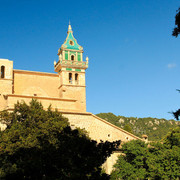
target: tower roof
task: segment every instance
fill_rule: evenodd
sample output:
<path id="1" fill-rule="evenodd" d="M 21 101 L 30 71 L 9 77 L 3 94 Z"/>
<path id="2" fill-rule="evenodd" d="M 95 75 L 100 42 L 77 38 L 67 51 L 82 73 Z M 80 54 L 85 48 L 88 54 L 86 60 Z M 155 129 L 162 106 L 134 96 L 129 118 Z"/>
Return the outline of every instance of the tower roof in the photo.
<path id="1" fill-rule="evenodd" d="M 83 47 L 78 44 L 76 39 L 74 38 L 72 28 L 70 24 L 69 23 L 68 29 L 67 36 L 65 41 L 61 47 L 63 49 L 78 50 L 83 50 Z"/>

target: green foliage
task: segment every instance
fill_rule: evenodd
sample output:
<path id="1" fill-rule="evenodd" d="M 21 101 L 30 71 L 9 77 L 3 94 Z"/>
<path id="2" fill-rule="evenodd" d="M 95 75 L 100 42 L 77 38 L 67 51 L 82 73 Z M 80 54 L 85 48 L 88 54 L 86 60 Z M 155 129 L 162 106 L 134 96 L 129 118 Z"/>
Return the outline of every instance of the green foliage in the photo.
<path id="1" fill-rule="evenodd" d="M 7 125 L 7 129 L 0 133 L 0 179 L 34 179 L 32 180 L 41 179 L 104 179 L 108 179 L 108 175 L 101 172 L 101 166 L 109 155 L 119 146 L 120 142 L 102 142 L 98 144 L 96 141 L 91 140 L 86 134 L 84 130 L 78 129 L 72 130 L 69 125 L 68 119 L 64 117 L 57 111 L 52 111 L 50 107 L 46 112 L 40 102 L 32 100 L 28 106 L 26 103 L 17 103 L 13 112 L 11 113 L 5 112 L 1 112 L 1 121 Z"/>
<path id="2" fill-rule="evenodd" d="M 172 112 L 172 113 L 177 121 L 178 120 L 179 120 L 180 113 L 180 109 L 179 109 L 174 112 Z M 179 10 L 178 16 L 179 20 L 179 32 L 178 35 L 180 32 L 180 7 Z M 178 89 L 177 90 L 179 93 L 180 91 L 179 89 Z"/>
<path id="3" fill-rule="evenodd" d="M 115 171 L 112 173 L 112 177 L 131 180 L 134 179 L 145 179 L 147 175 L 146 170 L 146 165 L 145 160 L 147 157 L 147 146 L 143 141 L 137 140 L 138 141 L 133 140 L 129 142 L 124 144 L 122 147 L 122 152 L 126 155 L 121 155 L 118 160 L 114 167 L 115 167 Z"/>
<path id="4" fill-rule="evenodd" d="M 124 130 L 129 131 L 127 132 L 133 133 L 133 131 L 130 125 L 128 124 L 127 123 L 124 127 Z"/>
<path id="5" fill-rule="evenodd" d="M 134 140 L 126 143 L 122 145 L 122 149 L 123 154 L 119 156 L 117 163 L 114 166 L 114 170 L 111 175 L 111 179 L 122 179 L 126 180 L 147 179 L 172 179 L 176 180 L 180 177 L 180 173 L 179 169 L 180 165 L 180 142 L 179 144 L 180 138 L 179 139 L 180 131 L 180 126 L 168 134 L 164 139 L 162 143 L 156 142 L 150 144 L 146 144 L 145 142 L 138 140 Z"/>
<path id="6" fill-rule="evenodd" d="M 143 134 L 146 134 L 148 136 L 148 140 L 153 141 L 157 141 L 162 139 L 170 130 L 171 129 L 177 127 L 180 123 L 179 121 L 171 120 L 160 119 L 148 117 L 146 118 L 128 117 L 121 116 L 117 116 L 112 113 L 101 113 L 96 115 L 115 125 L 126 130 L 126 131 L 130 131 L 131 129 L 131 133 L 141 138 Z"/>
<path id="7" fill-rule="evenodd" d="M 105 120 L 115 125 L 118 125 L 118 122 L 119 118 L 115 115 L 112 113 L 98 113 L 100 114 L 96 114 L 96 115 Z"/>
<path id="8" fill-rule="evenodd" d="M 170 132 L 169 132 L 165 138 L 164 139 L 164 144 L 170 145 L 171 147 L 176 146 L 180 147 L 180 126 L 174 129 Z"/>
<path id="9" fill-rule="evenodd" d="M 178 37 L 178 36 L 180 33 L 180 7 L 177 11 L 177 13 L 175 17 L 175 27 L 172 33 L 173 36 Z"/>

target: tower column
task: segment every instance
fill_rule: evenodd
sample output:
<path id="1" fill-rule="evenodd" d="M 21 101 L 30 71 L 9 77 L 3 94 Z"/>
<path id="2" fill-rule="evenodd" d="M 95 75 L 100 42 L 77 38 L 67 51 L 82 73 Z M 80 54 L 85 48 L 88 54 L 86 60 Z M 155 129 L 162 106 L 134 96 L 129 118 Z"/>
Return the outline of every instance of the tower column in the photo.
<path id="1" fill-rule="evenodd" d="M 59 95 L 62 99 L 63 98 L 69 99 L 67 98 L 74 99 L 76 102 L 76 109 L 80 111 L 81 112 L 86 112 L 86 94 L 85 75 L 85 71 L 88 67 L 88 63 L 82 59 L 83 50 L 82 46 L 79 45 L 73 35 L 73 31 L 72 30 L 71 25 L 69 25 L 66 39 L 64 43 L 61 47 L 58 52 L 59 60 L 54 66 L 55 68 L 55 72 L 59 73 L 60 78 Z M 81 60 L 82 61 L 78 61 L 78 57 L 80 54 Z M 73 54 L 74 58 L 70 58 Z M 68 54 L 68 58 L 66 54 L 66 52 Z M 62 58 L 59 57 L 61 56 Z"/>

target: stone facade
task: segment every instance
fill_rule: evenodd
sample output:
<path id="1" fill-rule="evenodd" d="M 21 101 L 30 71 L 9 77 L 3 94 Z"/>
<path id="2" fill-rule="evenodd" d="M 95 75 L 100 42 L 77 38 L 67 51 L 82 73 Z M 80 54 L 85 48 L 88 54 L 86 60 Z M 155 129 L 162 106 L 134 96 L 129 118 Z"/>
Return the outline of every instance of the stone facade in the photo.
<path id="1" fill-rule="evenodd" d="M 100 140 L 106 141 L 106 140 L 110 141 L 121 140 L 124 142 L 135 139 L 141 139 L 129 133 L 122 129 L 117 127 L 106 121 L 96 116 L 91 113 L 86 112 L 86 94 L 85 75 L 85 71 L 88 67 L 88 63 L 89 59 L 87 57 L 85 62 L 83 59 L 83 49 L 77 42 L 73 35 L 72 29 L 70 25 L 69 25 L 66 39 L 63 45 L 59 48 L 58 53 L 59 58 L 58 62 L 54 62 L 54 69 L 56 73 L 51 73 L 39 72 L 20 70 L 13 70 L 13 61 L 5 59 L 0 59 L 1 76 L 0 77 L 0 110 L 13 110 L 14 104 L 18 101 L 24 101 L 28 103 L 34 98 L 41 102 L 44 108 L 47 109 L 51 103 L 52 109 L 58 109 L 64 116 L 68 118 L 72 127 L 78 127 L 86 129 L 92 139 L 96 140 L 100 143 Z M 108 173 L 112 170 L 112 165 L 117 158 L 117 152 L 111 156 L 104 165 Z M 1 126 L 2 129 L 6 128 Z"/>
<path id="2" fill-rule="evenodd" d="M 79 127 L 83 129 L 83 128 L 87 130 L 91 138 L 96 140 L 96 141 L 100 142 L 100 140 L 107 141 L 107 140 L 112 142 L 113 141 L 120 140 L 124 142 L 135 139 L 141 139 L 134 135 L 112 124 L 102 119 L 91 113 L 76 113 L 62 112 L 62 114 L 68 118 L 70 122 L 71 126 Z"/>

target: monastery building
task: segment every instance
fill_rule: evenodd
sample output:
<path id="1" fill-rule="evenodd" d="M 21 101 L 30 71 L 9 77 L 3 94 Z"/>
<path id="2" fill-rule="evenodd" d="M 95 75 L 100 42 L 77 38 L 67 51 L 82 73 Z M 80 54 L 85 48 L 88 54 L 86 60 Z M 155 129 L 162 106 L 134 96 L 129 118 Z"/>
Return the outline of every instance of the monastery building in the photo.
<path id="1" fill-rule="evenodd" d="M 58 62 L 54 62 L 54 69 L 55 73 L 37 72 L 34 71 L 20 70 L 13 69 L 13 61 L 6 59 L 0 59 L 0 110 L 7 110 L 12 111 L 17 101 L 24 101 L 28 104 L 32 99 L 36 99 L 41 102 L 44 108 L 47 109 L 51 103 L 52 109 L 56 109 L 61 112 L 64 116 L 68 118 L 72 127 L 76 127 L 85 128 L 88 132 L 90 137 L 95 140 L 99 142 L 100 140 L 107 141 L 105 140 L 111 141 L 120 140 L 125 142 L 134 139 L 141 139 L 134 135 L 98 117 L 93 114 L 86 111 L 86 95 L 85 72 L 88 67 L 89 62 L 88 57 L 83 62 L 83 47 L 79 45 L 73 35 L 71 25 L 69 25 L 66 39 L 62 45 L 58 50 Z M 109 173 L 112 169 L 112 165 L 115 162 L 116 158 L 111 157 L 108 161 L 106 169 Z"/>

